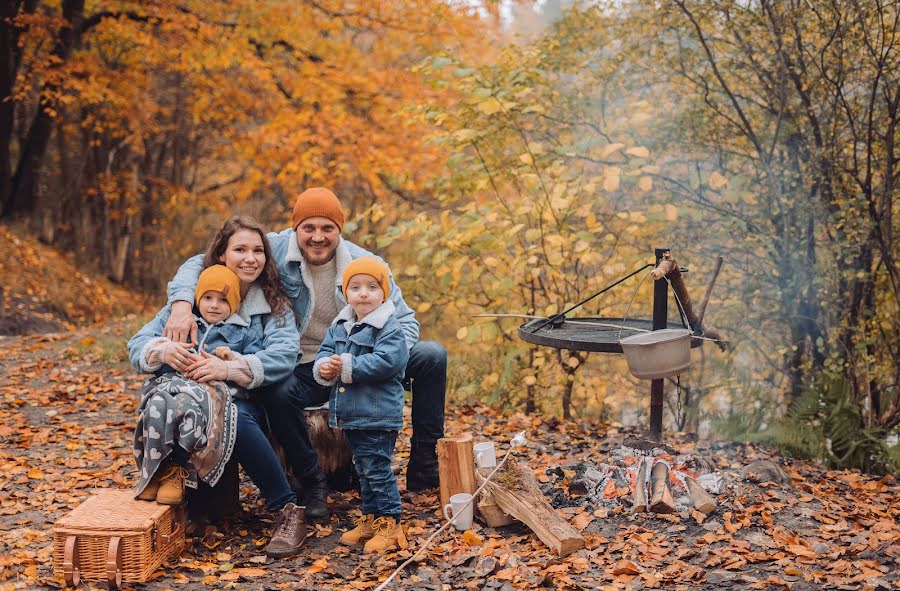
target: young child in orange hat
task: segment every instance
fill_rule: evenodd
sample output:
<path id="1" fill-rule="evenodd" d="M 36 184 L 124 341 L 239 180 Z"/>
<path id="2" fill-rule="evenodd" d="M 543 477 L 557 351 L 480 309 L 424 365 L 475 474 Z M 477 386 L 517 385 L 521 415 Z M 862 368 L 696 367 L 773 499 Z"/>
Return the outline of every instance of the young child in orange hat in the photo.
<path id="1" fill-rule="evenodd" d="M 350 445 L 360 482 L 362 513 L 355 528 L 342 534 L 341 542 L 350 545 L 365 543 L 364 553 L 382 553 L 395 548 L 406 548 L 407 542 L 401 523 L 401 501 L 398 486 L 391 465 L 398 431 L 402 428 L 404 400 L 402 381 L 409 356 L 404 334 L 394 313 L 396 308 L 390 299 L 390 280 L 387 267 L 377 258 L 363 257 L 353 260 L 344 271 L 341 284 L 347 303 L 330 326 L 313 364 L 313 375 L 320 384 L 332 387 L 329 402 L 330 424 L 343 430 Z"/>

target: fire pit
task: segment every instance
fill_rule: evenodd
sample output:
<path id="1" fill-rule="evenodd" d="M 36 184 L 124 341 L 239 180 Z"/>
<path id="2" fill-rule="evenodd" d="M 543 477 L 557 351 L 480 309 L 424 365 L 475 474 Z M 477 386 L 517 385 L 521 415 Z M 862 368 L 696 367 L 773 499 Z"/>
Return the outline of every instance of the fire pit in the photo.
<path id="1" fill-rule="evenodd" d="M 587 505 L 592 508 L 623 506 L 634 512 L 670 513 L 692 509 L 708 514 L 716 509 L 717 503 L 712 495 L 723 491 L 724 477 L 699 456 L 678 454 L 670 448 L 660 447 L 643 450 L 622 446 L 610 452 L 606 462 L 599 463 L 584 461 L 562 466 L 553 466 L 544 472 L 550 478 L 543 491 L 556 507 Z"/>

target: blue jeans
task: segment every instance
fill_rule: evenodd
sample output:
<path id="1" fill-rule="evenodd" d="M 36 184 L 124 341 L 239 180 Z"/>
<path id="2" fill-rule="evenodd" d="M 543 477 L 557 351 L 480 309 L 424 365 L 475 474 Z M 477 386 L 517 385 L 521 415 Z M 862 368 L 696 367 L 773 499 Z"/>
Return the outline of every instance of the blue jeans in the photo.
<path id="1" fill-rule="evenodd" d="M 290 502 L 299 505 L 297 497 L 287 480 L 283 469 L 262 427 L 266 424 L 266 416 L 261 406 L 250 400 L 234 399 L 237 410 L 237 438 L 234 452 L 239 462 L 266 500 L 268 510 L 277 511 Z"/>
<path id="2" fill-rule="evenodd" d="M 296 475 L 307 474 L 319 469 L 317 455 L 309 440 L 305 425 L 304 408 L 321 405 L 329 399 L 331 389 L 316 382 L 312 373 L 313 362 L 297 365 L 292 375 L 282 382 L 254 391 L 255 400 L 259 401 L 267 411 L 273 432 L 285 449 L 288 462 Z M 412 410 L 413 442 L 423 448 L 433 450 L 438 439 L 444 436 L 444 413 L 447 373 L 447 352 L 443 346 L 433 341 L 420 341 L 411 349 L 403 384 L 412 394 Z"/>
<path id="3" fill-rule="evenodd" d="M 363 515 L 388 516 L 393 517 L 399 521 L 402 513 L 399 489 L 391 465 L 398 431 L 351 429 L 343 430 L 353 454 L 353 459 L 359 479 L 362 510 Z"/>

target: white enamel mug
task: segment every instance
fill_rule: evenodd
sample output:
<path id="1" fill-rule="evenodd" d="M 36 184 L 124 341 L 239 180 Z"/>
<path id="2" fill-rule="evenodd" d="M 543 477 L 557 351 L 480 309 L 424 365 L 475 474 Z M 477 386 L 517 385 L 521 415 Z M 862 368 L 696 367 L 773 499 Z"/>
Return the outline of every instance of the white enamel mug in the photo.
<path id="1" fill-rule="evenodd" d="M 476 465 L 480 468 L 492 468 L 496 466 L 496 456 L 495 447 L 493 442 L 488 441 L 476 444 L 473 447 Z"/>
<path id="2" fill-rule="evenodd" d="M 451 521 L 456 528 L 461 531 L 465 531 L 471 528 L 473 524 L 474 512 L 474 506 L 473 495 L 468 493 L 458 493 L 449 498 L 450 503 L 444 505 L 443 512 L 446 519 Z"/>

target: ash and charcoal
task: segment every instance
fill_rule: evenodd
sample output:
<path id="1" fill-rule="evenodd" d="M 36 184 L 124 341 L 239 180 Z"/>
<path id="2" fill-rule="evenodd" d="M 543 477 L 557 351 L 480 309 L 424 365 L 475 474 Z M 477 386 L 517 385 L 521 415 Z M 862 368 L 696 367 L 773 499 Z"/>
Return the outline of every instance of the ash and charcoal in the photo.
<path id="1" fill-rule="evenodd" d="M 666 463 L 669 470 L 669 482 L 675 503 L 675 510 L 688 510 L 692 505 L 685 480 L 686 476 L 692 478 L 705 490 L 713 495 L 722 493 L 726 485 L 722 474 L 713 470 L 707 462 L 698 456 L 678 454 L 668 447 L 643 449 L 622 446 L 611 451 L 604 464 L 584 461 L 550 467 L 545 472 L 549 480 L 542 485 L 542 492 L 555 508 L 585 506 L 593 509 L 621 505 L 627 508 L 631 507 L 639 469 L 642 461 L 647 461 L 647 476 L 644 486 L 648 484 L 651 467 L 658 462 Z"/>

